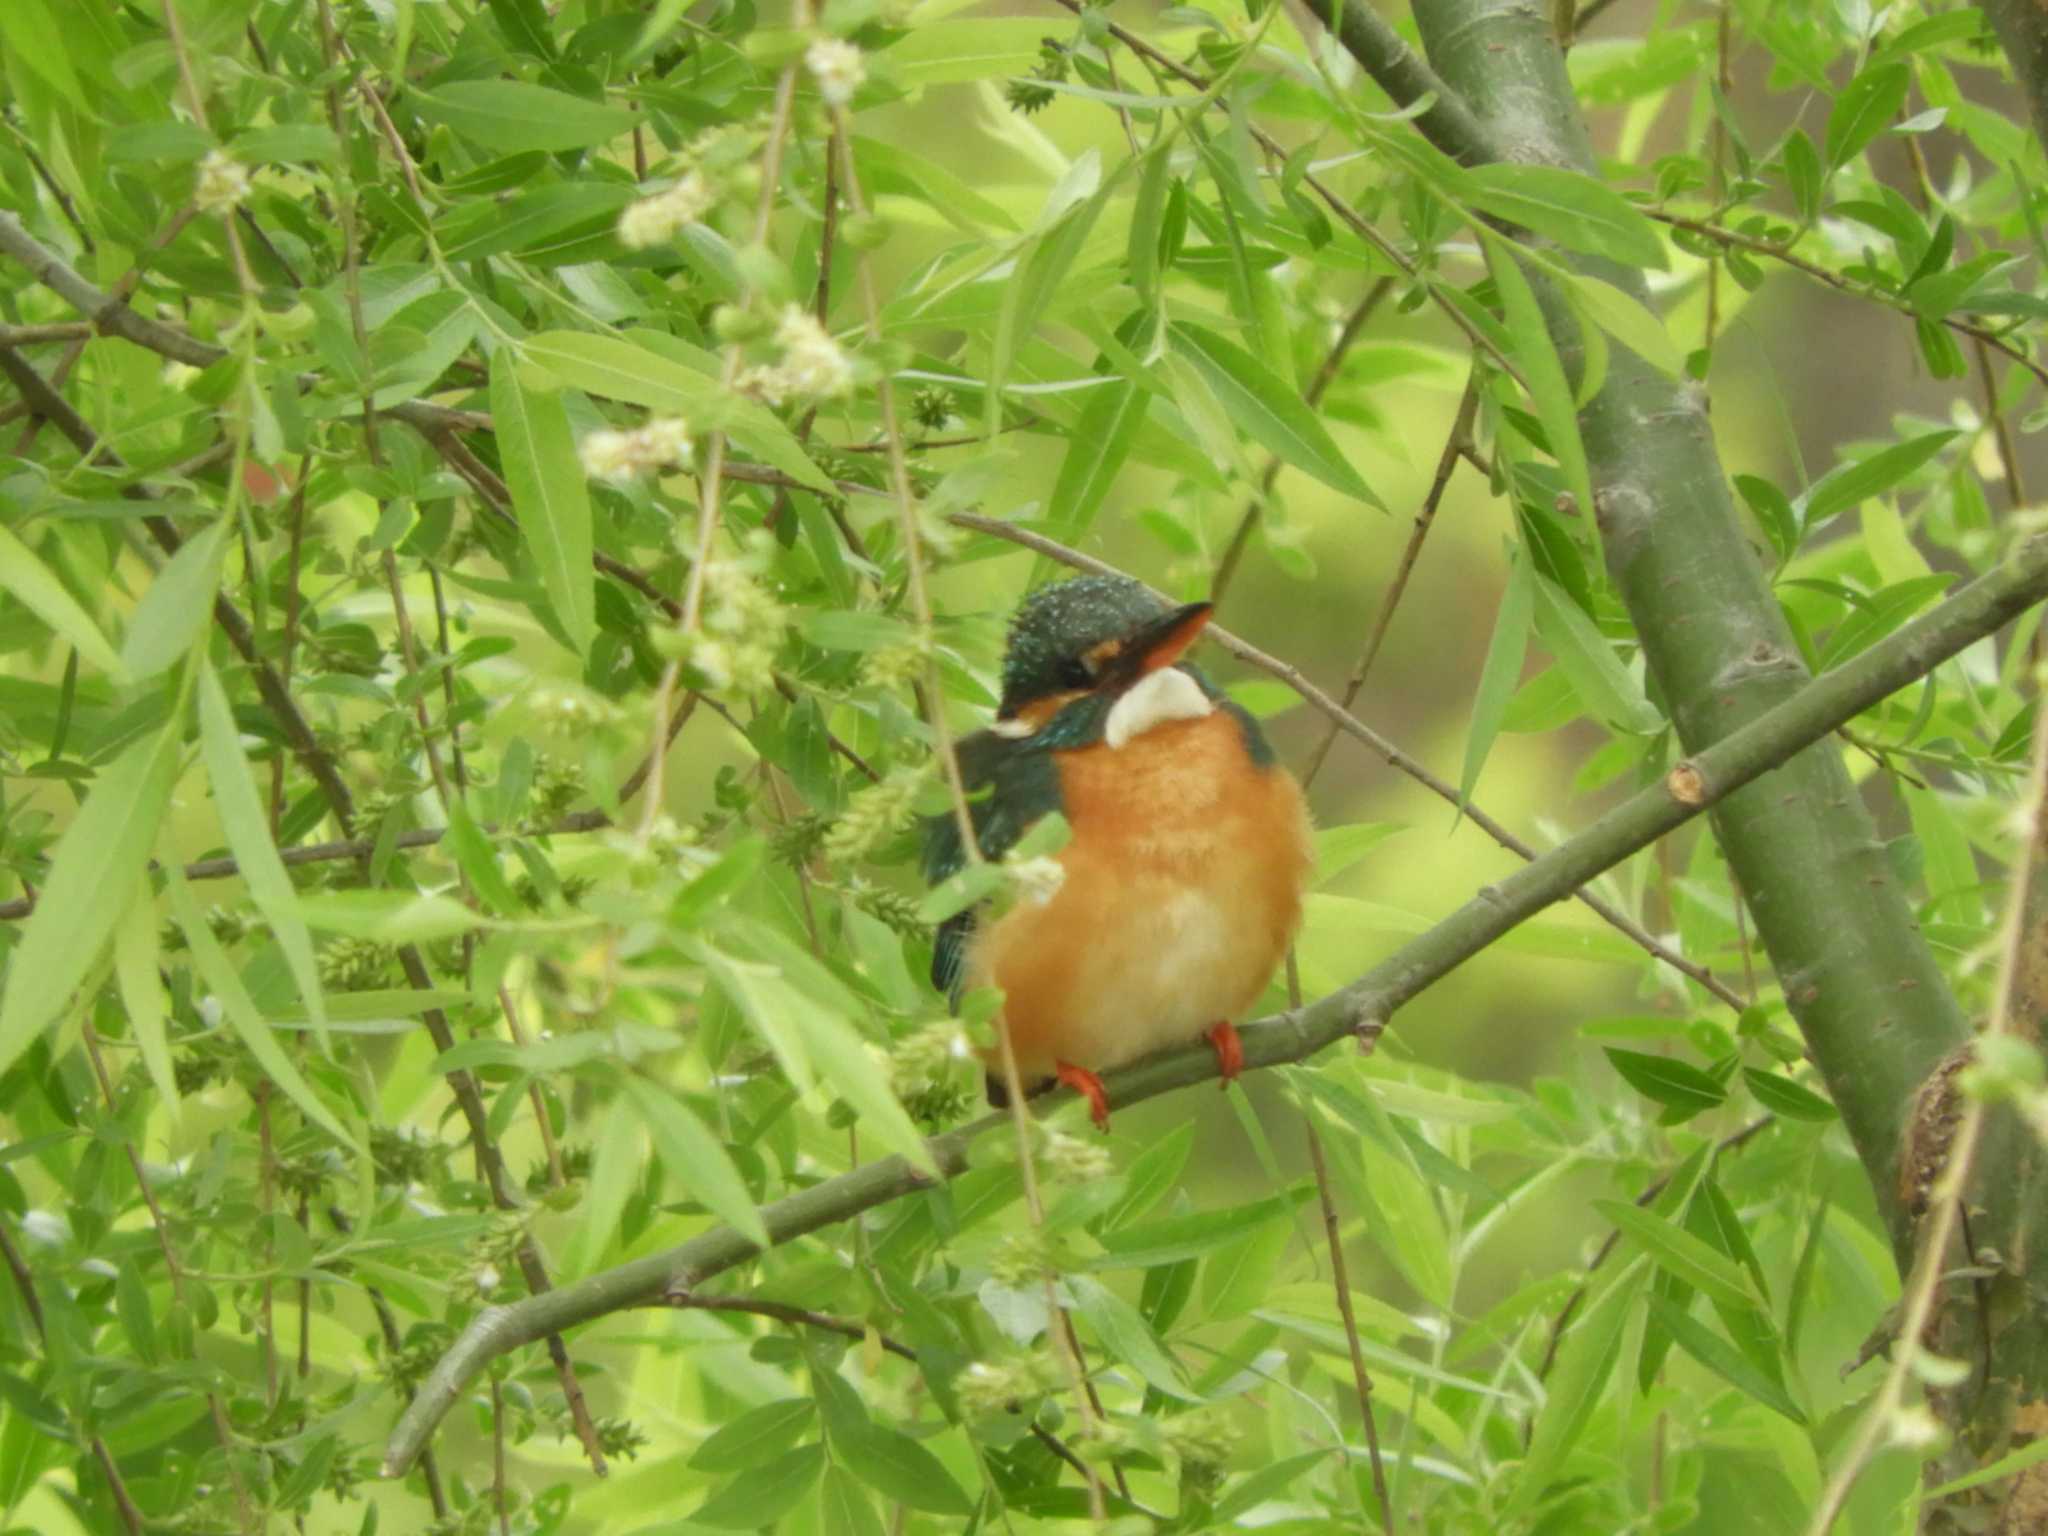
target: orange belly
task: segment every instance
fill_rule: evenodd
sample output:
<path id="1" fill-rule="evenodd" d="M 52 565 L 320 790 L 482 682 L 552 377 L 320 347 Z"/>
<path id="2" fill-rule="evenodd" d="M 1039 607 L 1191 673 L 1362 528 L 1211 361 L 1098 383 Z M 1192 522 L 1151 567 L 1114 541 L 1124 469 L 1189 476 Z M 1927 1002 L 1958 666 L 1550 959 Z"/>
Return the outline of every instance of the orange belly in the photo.
<path id="1" fill-rule="evenodd" d="M 1303 797 L 1290 774 L 1250 763 L 1234 719 L 1220 713 L 1157 725 L 1118 749 L 1097 746 L 1059 755 L 1064 806 L 1073 836 L 1059 857 L 1066 879 L 1049 902 L 1021 902 L 977 936 L 967 956 L 970 986 L 999 985 L 1005 992 L 1004 1018 L 1026 1083 L 1049 1077 L 1059 1060 L 1101 1073 L 1161 1047 L 1192 1041 L 1218 1021 L 1238 1019 L 1258 998 L 1283 957 L 1299 921 L 1311 849 Z"/>

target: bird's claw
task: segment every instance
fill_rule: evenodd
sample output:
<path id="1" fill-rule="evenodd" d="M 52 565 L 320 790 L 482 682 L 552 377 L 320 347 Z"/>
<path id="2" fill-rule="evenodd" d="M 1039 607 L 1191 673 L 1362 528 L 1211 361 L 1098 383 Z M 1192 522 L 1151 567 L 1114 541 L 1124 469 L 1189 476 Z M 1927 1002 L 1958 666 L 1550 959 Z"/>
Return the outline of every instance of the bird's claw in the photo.
<path id="1" fill-rule="evenodd" d="M 1105 1134 L 1109 1131 L 1109 1108 L 1106 1092 L 1100 1079 L 1094 1073 L 1066 1062 L 1056 1062 L 1056 1077 L 1059 1082 L 1083 1096 L 1089 1104 L 1091 1118 L 1098 1129 Z"/>
<path id="2" fill-rule="evenodd" d="M 1241 1039 L 1232 1024 L 1227 1021 L 1220 1021 L 1207 1032 L 1207 1037 L 1216 1055 L 1223 1088 L 1227 1090 L 1229 1084 L 1237 1078 L 1244 1069 L 1245 1061 Z"/>

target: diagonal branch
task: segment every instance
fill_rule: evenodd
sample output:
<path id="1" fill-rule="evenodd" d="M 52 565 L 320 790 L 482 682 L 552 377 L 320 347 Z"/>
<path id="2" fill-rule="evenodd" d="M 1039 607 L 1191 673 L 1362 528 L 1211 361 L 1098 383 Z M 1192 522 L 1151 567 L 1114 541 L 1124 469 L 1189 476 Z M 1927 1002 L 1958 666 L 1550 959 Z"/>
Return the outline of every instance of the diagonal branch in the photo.
<path id="1" fill-rule="evenodd" d="M 1345 987 L 1313 1004 L 1247 1026 L 1242 1031 L 1247 1069 L 1303 1061 L 1345 1036 L 1378 1030 L 1397 1009 L 1527 919 L 1754 780 L 2048 596 L 2048 538 L 2023 542 L 2003 565 L 1843 666 L 1820 677 L 1685 762 L 1579 834 L 1493 886 Z M 402 1474 L 471 1380 L 501 1353 L 618 1310 L 647 1304 L 678 1288 L 686 1292 L 759 1253 L 757 1246 L 728 1226 L 716 1226 L 672 1249 L 626 1263 L 542 1295 L 483 1310 L 436 1365 L 393 1431 L 382 1466 L 387 1477 Z M 933 1183 L 901 1156 L 891 1155 L 761 1207 L 771 1246 L 837 1223 Z M 1108 1076 L 1105 1087 L 1125 1106 L 1217 1076 L 1218 1063 L 1206 1045 L 1165 1051 Z M 931 1161 L 948 1180 L 965 1171 L 972 1142 L 1008 1120 L 992 1113 L 926 1142 Z"/>

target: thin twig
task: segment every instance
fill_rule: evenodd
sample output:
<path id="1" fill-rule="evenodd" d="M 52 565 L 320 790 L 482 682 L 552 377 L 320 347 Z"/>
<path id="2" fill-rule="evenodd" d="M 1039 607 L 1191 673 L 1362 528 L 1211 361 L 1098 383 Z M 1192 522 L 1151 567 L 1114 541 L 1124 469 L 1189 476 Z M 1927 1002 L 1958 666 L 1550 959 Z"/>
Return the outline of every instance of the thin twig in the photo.
<path id="1" fill-rule="evenodd" d="M 1229 653 L 1285 683 L 1344 732 L 1358 739 L 1392 766 L 1453 805 L 1463 806 L 1463 814 L 1498 844 L 1528 861 L 1538 858 L 1536 851 L 1416 760 L 1354 716 L 1295 668 L 1212 623 L 1203 633 Z M 1601 897 L 1584 888 L 1572 894 L 1629 940 L 1690 978 L 1738 1012 L 1744 1005 L 1742 998 L 1706 968 L 1665 945 Z M 1081 571 L 1122 575 L 1116 568 L 1047 538 L 998 519 L 967 513 L 948 514 L 948 522 L 1024 546 Z"/>
<path id="2" fill-rule="evenodd" d="M 1646 206 L 1641 211 L 1650 218 L 1705 239 L 1775 261 L 1843 293 L 1916 317 L 1910 301 L 1883 288 L 1862 284 L 1798 255 L 1791 247 L 1702 220 Z M 1939 322 L 1958 334 L 1975 339 L 2025 367 L 2043 383 L 2048 385 L 2048 368 L 2003 336 L 1989 328 L 1949 315 Z"/>
<path id="3" fill-rule="evenodd" d="M 1468 444 L 1476 415 L 1478 379 L 1476 373 L 1469 378 L 1449 435 L 1440 454 L 1432 480 L 1391 585 L 1386 589 L 1366 644 L 1348 679 L 1339 706 L 1348 712 L 1364 686 L 1409 581 L 1463 448 Z M 1312 753 L 1301 778 L 1304 790 L 1313 783 L 1342 728 L 1334 720 Z"/>
<path id="4" fill-rule="evenodd" d="M 1347 1341 L 1354 1383 L 1366 1435 L 1372 1480 L 1385 1536 L 1393 1536 L 1394 1520 L 1372 1403 L 1373 1387 L 1365 1362 L 1350 1288 L 1338 1214 L 1334 1201 L 1325 1151 L 1312 1112 L 1304 1108 L 1303 1122 L 1324 1221 L 1335 1295 Z"/>

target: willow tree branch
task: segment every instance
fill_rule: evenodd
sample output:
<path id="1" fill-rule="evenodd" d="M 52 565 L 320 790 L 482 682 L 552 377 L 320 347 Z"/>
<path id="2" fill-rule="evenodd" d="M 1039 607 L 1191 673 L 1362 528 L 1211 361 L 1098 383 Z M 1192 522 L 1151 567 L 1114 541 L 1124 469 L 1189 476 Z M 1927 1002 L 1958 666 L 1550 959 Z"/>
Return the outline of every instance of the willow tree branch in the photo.
<path id="1" fill-rule="evenodd" d="M 1800 755 L 1780 776 L 1718 808 L 1713 823 L 1800 1028 L 1852 1138 L 1896 1246 L 1904 1250 L 1909 1225 L 1895 1189 L 1900 1136 L 1907 1106 L 1923 1077 L 1966 1036 L 1968 1029 L 1838 752 L 1823 748 Z M 1700 390 L 1616 346 L 1600 392 L 1580 410 L 1579 421 L 1607 565 L 1686 750 L 1696 752 L 1799 692 L 1808 680 L 1801 654 L 1732 502 Z M 1544 9 L 1516 0 L 1416 0 L 1415 17 L 1431 62 L 1515 160 L 1600 172 Z M 1584 360 L 1579 326 L 1568 305 L 1546 282 L 1537 285 L 1549 329 L 1569 373 Z M 1648 302 L 1641 271 L 1596 258 L 1568 257 L 1568 264 Z"/>
<path id="2" fill-rule="evenodd" d="M 2032 0 L 1980 0 L 1980 8 L 1991 22 L 2016 78 L 2027 98 L 2037 137 L 2048 145 L 2048 12 Z"/>
<path id="3" fill-rule="evenodd" d="M 1413 119 L 1415 126 L 1437 147 L 1455 159 L 1471 163 L 1499 158 L 1482 123 L 1458 93 L 1450 88 L 1422 58 L 1415 53 L 1373 6 L 1361 0 L 1305 0 L 1306 8 L 1314 12 L 1343 47 L 1399 107 L 1408 108 L 1430 97 L 1432 104 Z"/>
<path id="4" fill-rule="evenodd" d="M 1203 635 L 1239 659 L 1284 683 L 1331 722 L 1333 729 L 1359 740 L 1387 763 L 1455 807 L 1500 846 L 1526 860 L 1537 858 L 1536 850 L 1418 761 L 1360 720 L 1293 666 L 1212 623 Z M 1739 1012 L 1747 1002 L 1705 967 L 1665 945 L 1620 910 L 1588 890 L 1573 893 L 1578 900 L 1635 944 L 1692 980 Z M 959 513 L 948 515 L 949 522 L 1019 544 L 1078 570 L 1098 574 L 1128 576 L 1115 567 L 1012 524 L 974 514 Z"/>
<path id="5" fill-rule="evenodd" d="M 1520 924 L 1735 791 L 1769 773 L 1810 745 L 2048 595 L 2048 538 L 2023 543 L 2002 565 L 1909 625 L 1702 751 L 1562 845 L 1472 897 L 1464 906 L 1348 985 L 1311 1005 L 1247 1025 L 1241 1030 L 1248 1070 L 1304 1061 L 1338 1039 L 1381 1028 L 1397 1009 Z M 689 1291 L 762 1251 L 730 1227 L 718 1225 L 665 1252 L 643 1257 L 549 1292 L 480 1312 L 429 1374 L 386 1445 L 385 1474 L 402 1473 L 470 1382 L 493 1358 L 543 1336 L 625 1308 L 647 1305 L 673 1290 Z M 772 1247 L 852 1217 L 933 1183 L 900 1155 L 875 1161 L 764 1206 L 760 1213 Z M 1217 1058 L 1205 1045 L 1170 1050 L 1108 1075 L 1104 1086 L 1122 1106 L 1217 1077 Z M 992 1113 L 925 1143 L 931 1162 L 947 1180 L 965 1171 L 971 1144 L 1008 1120 Z M 1058 1090 L 1049 1102 L 1065 1103 L 1068 1091 Z"/>
<path id="6" fill-rule="evenodd" d="M 0 209 L 0 252 L 14 258 L 37 280 L 81 313 L 98 334 L 118 337 L 172 360 L 204 369 L 228 356 L 226 350 L 138 313 L 120 297 L 97 287 L 33 236 L 13 213 Z M 415 399 L 398 403 L 380 412 L 427 432 L 466 430 L 488 422 L 488 417 Z M 300 389 L 311 390 L 323 383 L 322 376 L 309 372 L 298 377 Z"/>

